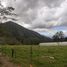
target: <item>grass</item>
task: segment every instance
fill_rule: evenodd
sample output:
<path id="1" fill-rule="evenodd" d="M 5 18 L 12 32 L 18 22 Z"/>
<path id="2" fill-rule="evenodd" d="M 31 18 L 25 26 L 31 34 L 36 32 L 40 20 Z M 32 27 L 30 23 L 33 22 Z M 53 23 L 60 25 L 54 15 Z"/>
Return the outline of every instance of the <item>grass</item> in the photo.
<path id="1" fill-rule="evenodd" d="M 30 45 L 26 46 L 28 45 L 22 45 L 24 46 L 20 45 L 21 46 L 16 45 L 12 46 L 7 45 L 5 46 L 1 46 L 1 50 L 0 51 L 7 55 L 11 58 L 12 58 L 12 63 L 13 62 L 17 64 L 21 64 L 22 67 L 29 67 L 30 63 L 32 63 L 33 67 L 61 67 L 59 66 L 63 67 L 67 67 L 67 46 L 32 46 L 32 62 L 30 62 L 31 60 L 30 56 L 31 58 L 31 53 L 30 55 L 31 51 L 31 46 Z M 12 49 L 14 49 L 14 56 L 12 57 Z"/>

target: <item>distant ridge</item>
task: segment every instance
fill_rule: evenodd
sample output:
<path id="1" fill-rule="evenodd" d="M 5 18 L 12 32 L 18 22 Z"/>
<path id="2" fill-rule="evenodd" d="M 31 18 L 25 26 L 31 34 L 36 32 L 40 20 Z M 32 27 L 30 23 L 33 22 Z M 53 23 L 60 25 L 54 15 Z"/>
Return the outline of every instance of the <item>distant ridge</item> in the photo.
<path id="1" fill-rule="evenodd" d="M 0 23 L 0 44 L 12 44 L 10 45 L 19 44 L 27 44 L 25 45 L 32 44 L 38 44 L 42 42 L 47 42 L 51 40 L 49 37 L 43 36 L 38 33 L 31 30 L 25 28 L 21 26 L 14 22 L 10 21 L 4 23 Z"/>

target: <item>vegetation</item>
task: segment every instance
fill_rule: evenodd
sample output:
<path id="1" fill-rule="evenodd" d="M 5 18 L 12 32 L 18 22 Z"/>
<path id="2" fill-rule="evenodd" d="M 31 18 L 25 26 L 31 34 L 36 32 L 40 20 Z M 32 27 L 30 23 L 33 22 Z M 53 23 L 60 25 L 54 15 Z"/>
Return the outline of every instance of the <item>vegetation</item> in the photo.
<path id="1" fill-rule="evenodd" d="M 49 46 L 51 47 L 47 46 L 49 47 L 43 46 L 32 46 L 32 63 L 33 67 L 67 67 L 67 46 L 57 46 L 53 47 L 55 46 Z M 30 52 L 31 48 L 30 49 L 31 46 L 30 45 L 26 46 L 28 45 L 20 46 L 22 45 L 18 46 L 10 46 L 6 45 L 8 46 L 1 46 L 1 52 L 3 52 L 3 55 L 7 55 L 11 58 L 12 58 L 12 62 L 16 63 L 17 64 L 21 65 L 21 67 L 29 67 L 29 66 L 31 62 L 30 63 L 31 60 L 31 56 L 30 58 L 31 54 L 30 55 L 31 50 Z M 12 49 L 14 49 L 14 53 L 13 58 L 12 55 Z"/>
<path id="2" fill-rule="evenodd" d="M 10 19 L 14 21 L 18 20 L 13 17 L 17 16 L 16 17 L 18 16 L 14 13 L 12 12 L 16 9 L 11 6 L 6 7 L 8 6 L 5 7 L 4 4 L 3 5 L 1 0 L 0 1 L 0 23 L 1 23 L 5 20 L 6 22 L 9 18 Z"/>
<path id="3" fill-rule="evenodd" d="M 45 36 L 43 36 L 36 32 L 25 28 L 19 25 L 14 22 L 10 21 L 9 21 L 5 23 L 1 23 L 0 26 L 0 40 L 1 40 L 0 44 L 28 44 L 26 45 L 33 44 L 37 44 L 37 45 L 42 42 L 46 42 L 50 40 L 50 38 Z"/>
<path id="4" fill-rule="evenodd" d="M 64 41 L 64 33 L 61 31 L 57 32 L 56 33 L 53 37 L 53 41 L 57 42 L 61 42 Z"/>

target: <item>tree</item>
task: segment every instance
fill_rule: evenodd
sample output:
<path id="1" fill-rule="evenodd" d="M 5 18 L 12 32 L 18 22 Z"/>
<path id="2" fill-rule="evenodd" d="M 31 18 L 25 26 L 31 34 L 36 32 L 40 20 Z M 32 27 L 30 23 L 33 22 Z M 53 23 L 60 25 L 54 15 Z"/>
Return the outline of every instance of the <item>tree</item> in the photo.
<path id="1" fill-rule="evenodd" d="M 5 21 L 9 19 L 16 21 L 18 19 L 13 18 L 13 16 L 18 16 L 14 13 L 12 12 L 16 9 L 11 6 L 12 7 L 7 6 L 9 7 L 4 7 L 4 4 L 3 6 L 1 0 L 0 2 L 0 23 L 2 23 L 5 19 Z"/>
<path id="2" fill-rule="evenodd" d="M 61 31 L 57 32 L 53 37 L 53 41 L 57 42 L 61 42 L 64 41 L 64 33 Z"/>
<path id="3" fill-rule="evenodd" d="M 67 41 L 67 37 L 65 37 L 64 41 Z"/>

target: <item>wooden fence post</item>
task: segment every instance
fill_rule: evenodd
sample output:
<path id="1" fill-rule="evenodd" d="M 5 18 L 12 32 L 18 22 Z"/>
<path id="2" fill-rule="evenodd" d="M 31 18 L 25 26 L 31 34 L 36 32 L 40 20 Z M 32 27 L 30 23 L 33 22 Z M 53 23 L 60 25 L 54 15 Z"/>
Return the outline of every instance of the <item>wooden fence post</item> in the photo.
<path id="1" fill-rule="evenodd" d="M 31 44 L 30 51 L 30 67 L 34 67 L 32 65 L 32 53 L 33 55 L 32 50 L 32 46 Z"/>
<path id="2" fill-rule="evenodd" d="M 11 51 L 13 52 L 11 54 L 13 59 L 14 55 L 14 49 L 12 47 Z"/>

